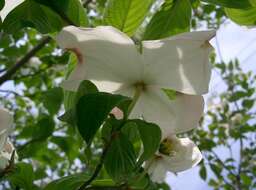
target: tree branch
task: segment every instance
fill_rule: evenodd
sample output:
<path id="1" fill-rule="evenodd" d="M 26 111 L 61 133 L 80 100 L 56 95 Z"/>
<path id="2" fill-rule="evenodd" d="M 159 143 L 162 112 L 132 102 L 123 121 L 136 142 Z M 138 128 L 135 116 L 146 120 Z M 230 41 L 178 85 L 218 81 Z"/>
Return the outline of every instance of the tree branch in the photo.
<path id="1" fill-rule="evenodd" d="M 0 78 L 0 85 L 1 85 L 5 82 L 11 79 L 14 74 L 23 66 L 28 62 L 31 57 L 32 57 L 48 43 L 51 41 L 51 38 L 48 36 L 44 38 L 39 42 L 39 44 L 32 49 L 22 58 L 14 65 L 3 75 Z"/>
<path id="2" fill-rule="evenodd" d="M 83 184 L 82 185 L 78 190 L 85 190 L 89 188 L 87 188 L 91 183 L 98 175 L 99 174 L 104 162 L 105 158 L 110 147 L 114 138 L 114 136 L 113 134 L 111 138 L 104 148 L 102 154 L 100 158 L 100 160 L 92 176 Z"/>

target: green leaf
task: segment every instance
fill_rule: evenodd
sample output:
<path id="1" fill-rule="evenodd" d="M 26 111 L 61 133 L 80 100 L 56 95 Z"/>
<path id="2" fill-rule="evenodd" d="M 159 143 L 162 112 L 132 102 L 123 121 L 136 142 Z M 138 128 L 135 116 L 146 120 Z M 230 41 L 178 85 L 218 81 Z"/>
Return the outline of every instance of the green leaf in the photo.
<path id="1" fill-rule="evenodd" d="M 115 184 L 113 180 L 111 179 L 103 179 L 99 180 L 95 180 L 90 184 L 93 186 L 101 187 L 102 186 L 115 186 Z"/>
<path id="2" fill-rule="evenodd" d="M 237 91 L 233 93 L 232 94 L 230 98 L 230 100 L 231 102 L 238 101 L 238 100 L 248 96 L 248 92 L 244 91 Z"/>
<path id="3" fill-rule="evenodd" d="M 249 0 L 252 6 L 256 6 L 256 0 Z"/>
<path id="4" fill-rule="evenodd" d="M 110 176 L 114 181 L 119 182 L 126 181 L 129 177 L 135 167 L 136 158 L 135 153 L 133 147 L 131 143 L 125 135 L 121 133 L 117 134 L 116 134 L 115 138 L 114 138 L 105 158 L 104 165 L 107 171 Z"/>
<path id="5" fill-rule="evenodd" d="M 155 187 L 155 184 L 153 184 L 148 175 L 143 175 L 145 176 L 141 176 L 134 178 L 132 178 L 129 182 L 129 186 L 131 189 L 146 190 L 154 190 L 159 189 Z M 161 190 L 165 190 L 163 189 L 161 188 Z"/>
<path id="6" fill-rule="evenodd" d="M 218 176 L 218 179 L 222 177 L 221 175 L 222 169 L 220 166 L 221 165 L 210 164 L 210 167 L 213 172 L 214 173 L 217 178 Z"/>
<path id="7" fill-rule="evenodd" d="M 124 32 L 130 36 L 132 36 L 143 21 L 145 18 L 152 4 L 153 0 L 109 0 L 106 9 L 105 7 L 104 22 L 107 25 L 111 25 L 120 30 Z"/>
<path id="8" fill-rule="evenodd" d="M 64 95 L 64 104 L 66 104 L 65 108 L 68 109 L 64 114 L 57 118 L 60 120 L 64 122 L 66 122 L 72 125 L 75 125 L 76 123 L 76 106 L 79 100 L 83 95 L 91 93 L 97 93 L 98 91 L 97 87 L 91 82 L 87 80 L 85 80 L 80 83 L 80 84 L 77 92 L 66 91 L 66 92 Z"/>
<path id="9" fill-rule="evenodd" d="M 43 97 L 43 104 L 50 114 L 52 115 L 56 114 L 59 110 L 61 106 L 63 99 L 63 93 L 62 88 L 58 87 L 54 88 L 53 88 L 46 92 Z"/>
<path id="10" fill-rule="evenodd" d="M 176 91 L 174 90 L 162 88 L 163 91 L 167 96 L 170 100 L 175 100 L 176 96 Z"/>
<path id="11" fill-rule="evenodd" d="M 247 185 L 251 185 L 252 184 L 252 180 L 251 177 L 248 176 L 244 173 L 242 173 L 241 176 L 241 178 L 244 184 Z"/>
<path id="12" fill-rule="evenodd" d="M 157 12 L 155 14 L 146 27 L 143 37 L 144 40 L 153 40 L 163 38 L 180 33 L 184 32 L 189 31 L 190 27 L 191 11 L 192 11 L 190 1 L 188 0 L 165 0 L 165 2 L 161 7 L 161 9 Z"/>
<path id="13" fill-rule="evenodd" d="M 76 141 L 73 139 L 77 137 L 69 136 L 64 136 L 66 137 L 58 136 L 53 136 L 55 137 L 51 137 L 51 142 L 52 142 L 59 146 L 66 154 L 69 160 L 69 161 L 73 161 L 76 157 L 77 159 L 77 154 L 79 149 L 80 144 Z"/>
<path id="14" fill-rule="evenodd" d="M 42 117 L 38 122 L 33 131 L 33 135 L 32 136 L 34 140 L 43 140 L 47 138 L 52 135 L 52 132 L 53 134 L 55 124 L 51 117 L 47 116 L 42 116 Z"/>
<path id="15" fill-rule="evenodd" d="M 226 8 L 225 11 L 228 17 L 233 21 L 240 25 L 253 26 L 255 26 L 256 24 L 256 7 L 251 7 L 247 9 L 236 9 Z"/>
<path id="16" fill-rule="evenodd" d="M 23 189 L 25 189 L 32 190 L 34 186 L 33 182 L 34 178 L 34 176 L 33 169 L 31 165 L 26 163 L 19 163 L 15 165 L 15 169 L 14 172 L 10 173 L 7 177 L 10 181 L 12 185 L 17 186 Z"/>
<path id="17" fill-rule="evenodd" d="M 250 1 L 251 0 L 200 0 L 202 1 L 215 4 L 221 6 L 231 8 L 236 8 L 240 9 L 249 8 L 251 6 Z"/>
<path id="18" fill-rule="evenodd" d="M 136 124 L 138 130 L 143 144 L 143 152 L 139 159 L 138 164 L 139 165 L 140 165 L 146 160 L 147 160 L 154 155 L 154 154 L 159 148 L 160 143 L 161 139 L 161 131 L 159 127 L 155 124 L 146 122 L 147 121 L 139 120 L 132 120 L 132 122 Z"/>
<path id="19" fill-rule="evenodd" d="M 105 120 L 109 114 L 112 109 L 117 106 L 124 101 L 128 100 L 129 98 L 119 95 L 114 95 L 102 92 L 98 92 L 100 93 L 91 94 L 87 94 L 82 97 L 79 101 L 76 108 L 77 118 L 77 124 L 79 131 L 81 135 L 87 143 L 89 146 L 91 142 L 97 131 Z"/>
<path id="20" fill-rule="evenodd" d="M 251 109 L 253 106 L 255 102 L 255 100 L 253 99 L 246 99 L 242 101 L 242 104 L 244 108 Z"/>
<path id="21" fill-rule="evenodd" d="M 5 19 L 4 22 L 2 26 L 5 32 L 10 33 L 14 33 L 25 27 L 32 27 L 36 28 L 39 32 L 44 33 L 49 33 L 59 31 L 62 27 L 62 21 L 60 17 L 54 12 L 50 9 L 43 5 L 41 5 L 37 3 L 32 0 L 26 0 L 9 13 Z"/>
<path id="22" fill-rule="evenodd" d="M 79 88 L 78 88 L 77 92 L 69 91 L 65 91 L 64 94 L 64 105 L 67 110 L 71 109 L 75 107 L 78 101 L 83 95 L 91 93 L 95 93 L 99 91 L 98 90 L 96 86 L 90 81 L 86 80 L 84 80 L 79 84 Z"/>
<path id="23" fill-rule="evenodd" d="M 45 187 L 44 190 L 77 190 L 88 177 L 84 174 L 74 174 L 76 175 L 72 175 L 65 177 L 61 178 L 52 182 Z"/>
<path id="24" fill-rule="evenodd" d="M 79 0 L 53 0 L 49 1 L 41 0 L 33 0 L 39 3 L 49 7 L 54 11 L 59 14 L 60 17 L 69 25 L 83 26 L 87 26 L 88 25 L 88 21 L 85 9 L 84 9 Z"/>
<path id="25" fill-rule="evenodd" d="M 207 174 L 206 167 L 203 165 L 202 165 L 199 172 L 200 176 L 203 180 L 206 180 L 207 176 Z"/>
<path id="26" fill-rule="evenodd" d="M 2 10 L 5 4 L 5 0 L 0 0 L 0 12 Z"/>
<path id="27" fill-rule="evenodd" d="M 81 82 L 79 86 L 78 91 L 76 93 L 76 97 L 75 104 L 77 104 L 77 103 L 81 97 L 87 94 L 93 93 L 97 93 L 98 91 L 97 87 L 90 81 L 86 80 L 85 80 Z"/>

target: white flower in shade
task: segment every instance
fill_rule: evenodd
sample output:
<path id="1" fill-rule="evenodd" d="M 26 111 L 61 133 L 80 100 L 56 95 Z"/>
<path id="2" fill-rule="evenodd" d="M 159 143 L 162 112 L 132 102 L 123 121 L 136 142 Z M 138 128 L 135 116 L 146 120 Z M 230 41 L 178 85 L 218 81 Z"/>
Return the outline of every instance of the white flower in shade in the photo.
<path id="1" fill-rule="evenodd" d="M 13 152 L 15 150 L 12 144 L 8 139 L 8 136 L 11 130 L 11 128 L 13 121 L 12 115 L 7 111 L 4 109 L 0 109 L 0 170 L 1 170 L 8 166 L 10 160 Z"/>
<path id="2" fill-rule="evenodd" d="M 16 7 L 24 1 L 25 0 L 7 0 L 5 1 L 5 5 L 4 7 L 0 12 L 0 16 L 3 21 L 5 18 L 9 13 L 10 12 Z"/>
<path id="3" fill-rule="evenodd" d="M 211 71 L 208 56 L 213 47 L 209 44 L 209 40 L 215 35 L 215 31 L 206 31 L 186 33 L 160 40 L 148 41 L 143 41 L 141 47 L 137 47 L 131 39 L 127 35 L 112 27 L 108 26 L 102 26 L 94 28 L 79 28 L 70 26 L 63 29 L 57 37 L 57 42 L 62 48 L 76 50 L 80 61 L 67 80 L 62 84 L 63 88 L 67 90 L 76 91 L 81 81 L 86 80 L 92 80 L 101 91 L 126 95 L 131 97 L 135 94 L 140 95 L 136 104 L 131 114 L 132 118 L 142 117 L 149 122 L 153 122 L 159 125 L 163 132 L 167 131 L 173 134 L 187 131 L 197 126 L 200 117 L 203 112 L 204 103 L 202 94 L 207 92 Z M 163 89 L 170 89 L 177 91 L 176 98 L 172 100 L 167 96 Z"/>
<path id="4" fill-rule="evenodd" d="M 190 139 L 186 138 L 178 138 L 175 136 L 170 136 L 172 137 L 168 137 L 163 140 L 160 146 L 159 152 L 150 160 L 146 162 L 145 166 L 152 181 L 159 183 L 165 182 L 164 181 L 167 171 L 174 172 L 180 172 L 191 168 L 195 166 L 201 161 L 202 157 L 202 155 L 199 149 Z"/>

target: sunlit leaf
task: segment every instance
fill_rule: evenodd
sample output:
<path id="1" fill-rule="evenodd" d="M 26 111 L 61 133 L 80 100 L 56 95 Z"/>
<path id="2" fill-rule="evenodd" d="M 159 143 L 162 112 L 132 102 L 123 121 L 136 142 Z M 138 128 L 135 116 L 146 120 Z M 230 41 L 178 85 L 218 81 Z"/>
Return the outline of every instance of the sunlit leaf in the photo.
<path id="1" fill-rule="evenodd" d="M 190 27 L 191 11 L 192 11 L 190 1 L 188 0 L 165 0 L 164 4 L 161 7 L 159 11 L 155 14 L 146 27 L 145 34 L 144 32 L 143 39 L 146 40 L 153 40 L 167 37 L 176 34 L 184 32 L 189 31 Z"/>
<path id="2" fill-rule="evenodd" d="M 111 25 L 117 28 L 126 33 L 130 36 L 132 36 L 136 30 L 140 25 L 146 16 L 152 4 L 153 0 L 142 0 L 144 1 L 138 0 L 109 0 L 105 9 L 104 19 L 104 23 L 108 25 Z"/>

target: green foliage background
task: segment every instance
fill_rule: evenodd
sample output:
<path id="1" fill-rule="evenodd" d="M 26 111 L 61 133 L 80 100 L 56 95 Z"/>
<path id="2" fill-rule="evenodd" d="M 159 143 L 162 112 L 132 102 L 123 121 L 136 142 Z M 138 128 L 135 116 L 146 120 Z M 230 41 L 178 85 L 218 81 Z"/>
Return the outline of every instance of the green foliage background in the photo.
<path id="1" fill-rule="evenodd" d="M 73 54 L 59 49 L 52 38 L 63 26 L 70 25 L 94 27 L 100 25 L 112 25 L 131 36 L 136 43 L 145 40 L 162 38 L 205 26 L 210 29 L 216 29 L 228 18 L 241 25 L 255 26 L 256 20 L 256 0 L 167 0 L 163 1 L 151 0 L 110 0 L 84 1 L 80 3 L 78 0 L 27 0 L 14 9 L 0 25 L 0 100 L 2 105 L 13 112 L 15 121 L 14 131 L 11 135 L 11 139 L 17 149 L 19 160 L 10 171 L 2 171 L 0 188 L 5 189 L 44 190 L 75 190 L 91 176 L 99 161 L 104 141 L 108 143 L 110 131 L 106 125 L 99 133 L 98 129 L 103 122 L 88 121 L 78 115 L 74 119 L 75 112 L 82 113 L 88 113 L 83 108 L 89 98 L 89 104 L 102 102 L 108 103 L 106 110 L 99 110 L 102 114 L 97 121 L 104 121 L 110 110 L 117 105 L 124 104 L 130 100 L 125 97 L 97 93 L 97 88 L 87 81 L 83 84 L 78 94 L 63 92 L 59 85 L 67 74 L 65 70 L 74 66 L 77 60 Z M 255 140 L 255 81 L 256 77 L 254 73 L 245 73 L 241 70 L 237 61 L 228 63 L 216 62 L 214 53 L 210 59 L 214 67 L 219 71 L 227 85 L 227 91 L 213 98 L 219 105 L 208 110 L 201 123 L 203 127 L 185 135 L 191 136 L 197 143 L 205 156 L 205 160 L 201 163 L 199 176 L 216 190 L 252 190 L 256 188 Z M 111 118 L 106 124 L 116 126 L 123 126 L 122 130 L 115 139 L 105 160 L 105 166 L 99 174 L 98 178 L 91 183 L 93 187 L 87 189 L 118 189 L 128 189 L 120 183 L 126 181 L 130 189 L 170 189 L 166 184 L 154 184 L 145 176 L 136 181 L 138 176 L 131 169 L 142 163 L 136 163 L 139 147 L 143 144 L 149 144 L 151 148 L 144 150 L 139 162 L 146 160 L 157 148 L 160 139 L 155 141 L 146 138 L 152 134 L 156 134 L 155 139 L 159 138 L 158 129 L 154 124 L 144 123 L 140 121 L 131 121 L 124 125 Z M 219 147 L 223 147 L 231 152 L 229 157 L 224 159 L 214 151 Z M 240 154 L 239 161 L 233 156 L 231 147 L 233 143 L 239 143 Z M 86 131 L 89 136 L 83 136 L 83 127 L 78 127 L 82 125 L 88 123 L 95 124 L 92 132 Z M 118 159 L 120 166 L 113 165 L 112 159 Z M 8 85 L 14 86 L 15 91 L 5 90 Z M 0 0 L 0 10 L 4 4 L 4 0 Z M 78 121 L 77 128 L 73 126 L 74 121 Z M 84 94 L 84 89 L 91 94 Z M 97 109 L 92 104 L 89 108 Z M 69 111 L 64 114 L 64 107 Z M 216 176 L 208 175 L 209 171 Z M 127 157 L 132 158 L 127 161 Z"/>

